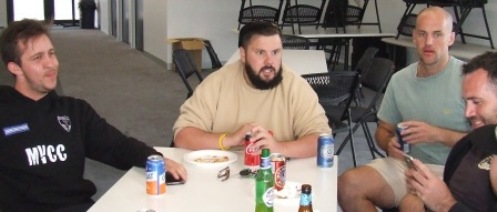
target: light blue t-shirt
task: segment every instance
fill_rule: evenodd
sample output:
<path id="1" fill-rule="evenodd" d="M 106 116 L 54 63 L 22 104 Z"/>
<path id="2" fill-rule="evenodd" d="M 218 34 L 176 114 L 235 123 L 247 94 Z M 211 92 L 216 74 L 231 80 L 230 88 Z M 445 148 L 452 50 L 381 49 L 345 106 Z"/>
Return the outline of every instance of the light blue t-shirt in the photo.
<path id="1" fill-rule="evenodd" d="M 464 115 L 465 103 L 461 95 L 462 87 L 462 68 L 463 62 L 451 57 L 445 69 L 433 76 L 422 78 L 416 76 L 418 64 L 417 62 L 410 65 L 393 75 L 386 90 L 381 106 L 378 112 L 378 119 L 394 125 L 404 121 L 421 121 L 442 128 L 456 131 L 467 132 L 471 130 L 469 123 Z M 412 145 L 409 154 L 425 163 L 436 164 L 445 164 L 447 156 L 450 151 L 450 147 L 440 143 L 420 143 L 422 144 Z"/>

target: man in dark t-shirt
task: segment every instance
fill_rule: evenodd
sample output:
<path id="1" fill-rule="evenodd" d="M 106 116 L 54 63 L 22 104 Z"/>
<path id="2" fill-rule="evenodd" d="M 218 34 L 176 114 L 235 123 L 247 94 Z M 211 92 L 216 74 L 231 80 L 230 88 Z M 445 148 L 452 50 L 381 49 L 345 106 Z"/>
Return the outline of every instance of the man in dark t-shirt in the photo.
<path id="1" fill-rule="evenodd" d="M 452 149 L 446 163 L 443 181 L 430 172 L 426 166 L 418 160 L 414 160 L 415 169 L 406 170 L 406 178 L 411 194 L 415 195 L 422 199 L 426 207 L 433 211 L 497 211 L 497 137 L 497 65 L 497 53 L 488 52 L 474 58 L 467 64 L 463 66 L 463 86 L 462 95 L 466 103 L 465 115 L 475 130 L 460 140 Z M 413 206 L 401 205 L 401 209 L 411 208 Z"/>

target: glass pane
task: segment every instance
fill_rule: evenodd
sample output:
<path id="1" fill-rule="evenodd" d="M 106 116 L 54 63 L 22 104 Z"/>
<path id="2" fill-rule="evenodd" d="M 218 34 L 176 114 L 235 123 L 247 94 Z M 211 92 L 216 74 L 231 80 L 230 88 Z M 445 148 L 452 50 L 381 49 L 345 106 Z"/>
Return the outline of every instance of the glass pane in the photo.
<path id="1" fill-rule="evenodd" d="M 16 21 L 21 20 L 27 18 L 27 19 L 31 19 L 44 20 L 44 5 L 43 1 L 39 0 L 15 0 L 14 2 L 13 0 L 14 10 L 14 20 Z"/>
<path id="2" fill-rule="evenodd" d="M 54 0 L 54 6 L 55 20 L 73 20 L 71 6 L 72 8 L 72 2 L 67 0 Z M 75 20 L 79 20 L 79 11 L 77 2 L 76 1 L 74 5 L 75 15 Z M 74 1 L 76 0 L 72 0 Z"/>

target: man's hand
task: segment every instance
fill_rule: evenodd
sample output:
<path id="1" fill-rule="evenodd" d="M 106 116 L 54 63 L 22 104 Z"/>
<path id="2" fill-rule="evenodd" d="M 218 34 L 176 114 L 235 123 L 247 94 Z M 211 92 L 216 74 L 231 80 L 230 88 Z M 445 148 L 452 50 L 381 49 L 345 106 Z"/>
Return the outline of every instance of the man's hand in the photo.
<path id="1" fill-rule="evenodd" d="M 271 150 L 271 152 L 282 152 L 279 150 L 281 146 L 274 138 L 271 132 L 270 131 L 265 129 L 261 126 L 257 125 L 252 130 L 252 136 L 251 141 L 256 141 L 255 146 L 259 149 L 267 148 Z"/>
<path id="2" fill-rule="evenodd" d="M 229 147 L 240 146 L 244 145 L 244 142 L 245 136 L 247 132 L 251 132 L 254 127 L 258 125 L 255 123 L 247 123 L 249 124 L 245 124 L 238 128 L 237 131 L 234 132 L 230 134 L 225 138 L 223 143 L 225 147 Z"/>
<path id="3" fill-rule="evenodd" d="M 456 202 L 449 189 L 446 184 L 429 170 L 428 167 L 418 160 L 414 158 L 413 162 L 415 169 L 409 169 L 405 172 L 407 187 L 409 191 L 415 194 L 420 198 L 421 198 L 425 205 L 434 211 L 448 211 Z"/>
<path id="4" fill-rule="evenodd" d="M 402 126 L 406 127 L 406 129 L 402 130 L 401 134 L 403 138 L 404 141 L 409 144 L 413 144 L 425 142 L 430 141 L 434 142 L 438 142 L 442 140 L 439 135 L 443 134 L 440 132 L 440 128 L 433 126 L 424 122 L 416 121 L 405 121 L 407 122 L 402 122 Z"/>
<path id="5" fill-rule="evenodd" d="M 181 178 L 182 179 L 185 181 L 187 180 L 187 171 L 182 164 L 180 164 L 172 160 L 165 158 L 164 158 L 166 169 L 169 172 L 177 179 Z"/>
<path id="6" fill-rule="evenodd" d="M 403 160 L 404 156 L 404 152 L 400 149 L 400 145 L 397 137 L 392 137 L 388 143 L 387 146 L 388 156 L 399 160 Z"/>

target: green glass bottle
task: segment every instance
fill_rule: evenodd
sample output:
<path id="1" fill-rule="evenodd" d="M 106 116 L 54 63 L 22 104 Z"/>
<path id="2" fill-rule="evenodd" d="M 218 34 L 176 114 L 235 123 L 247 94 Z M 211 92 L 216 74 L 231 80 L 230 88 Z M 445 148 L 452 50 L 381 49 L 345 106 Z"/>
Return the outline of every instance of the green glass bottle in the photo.
<path id="1" fill-rule="evenodd" d="M 274 177 L 271 169 L 270 150 L 268 149 L 263 149 L 262 151 L 260 163 L 260 168 L 257 172 L 256 177 L 256 205 L 255 212 L 273 212 L 274 194 Z"/>

